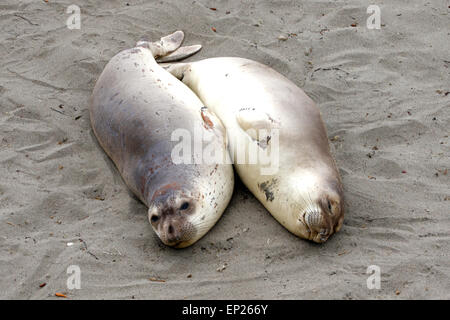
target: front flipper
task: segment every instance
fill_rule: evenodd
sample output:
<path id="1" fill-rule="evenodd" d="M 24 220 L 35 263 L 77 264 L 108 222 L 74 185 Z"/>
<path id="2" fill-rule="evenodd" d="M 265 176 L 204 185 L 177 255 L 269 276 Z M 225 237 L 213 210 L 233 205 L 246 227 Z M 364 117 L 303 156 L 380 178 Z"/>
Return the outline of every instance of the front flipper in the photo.
<path id="1" fill-rule="evenodd" d="M 189 69 L 190 65 L 189 63 L 160 63 L 159 65 L 165 69 L 166 71 L 170 73 L 179 80 L 182 81 L 184 77 L 184 72 Z"/>
<path id="2" fill-rule="evenodd" d="M 273 129 L 279 128 L 279 123 L 268 114 L 264 112 L 258 111 L 256 108 L 248 107 L 246 108 L 241 108 L 236 115 L 236 120 L 240 128 L 246 132 L 250 136 L 253 141 L 257 141 L 258 145 L 263 148 L 266 148 L 271 138 L 270 134 Z"/>
<path id="3" fill-rule="evenodd" d="M 230 156 L 228 152 L 228 139 L 226 131 L 224 126 L 220 119 L 210 110 L 205 106 L 200 109 L 201 117 L 203 122 L 203 126 L 206 130 L 203 138 L 209 141 L 204 151 L 204 156 L 206 156 L 210 159 L 216 160 L 209 163 L 231 163 Z M 224 154 L 215 154 L 219 150 L 225 150 Z M 209 139 L 215 136 L 212 140 Z"/>

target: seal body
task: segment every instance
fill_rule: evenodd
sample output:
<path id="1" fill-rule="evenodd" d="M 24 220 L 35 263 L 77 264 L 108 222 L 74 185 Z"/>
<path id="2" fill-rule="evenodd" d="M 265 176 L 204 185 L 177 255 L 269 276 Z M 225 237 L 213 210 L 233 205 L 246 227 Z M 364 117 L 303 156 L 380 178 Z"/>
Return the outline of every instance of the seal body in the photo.
<path id="1" fill-rule="evenodd" d="M 93 130 L 100 144 L 115 164 L 127 185 L 138 198 L 149 207 L 149 221 L 162 242 L 170 246 L 179 247 L 186 247 L 197 241 L 213 226 L 223 213 L 231 197 L 234 184 L 232 166 L 228 164 L 193 162 L 180 163 L 173 160 L 173 150 L 176 146 L 176 141 L 172 141 L 174 131 L 181 129 L 192 135 L 195 131 L 201 134 L 208 133 L 216 149 L 227 154 L 224 136 L 225 132 L 221 122 L 207 110 L 193 92 L 157 64 L 153 56 L 166 52 L 167 42 L 161 41 L 156 44 L 141 42 L 139 46 L 121 52 L 112 58 L 99 77 L 92 94 L 90 106 L 90 117 Z M 177 42 L 176 48 L 181 44 L 182 35 L 175 33 L 170 40 Z M 205 125 L 205 117 L 209 121 Z"/>
<path id="2" fill-rule="evenodd" d="M 274 70 L 257 62 L 240 58 L 213 58 L 191 63 L 170 65 L 167 70 L 179 78 L 195 92 L 206 106 L 213 110 L 226 127 L 229 141 L 229 146 L 236 170 L 244 183 L 280 223 L 297 236 L 320 243 L 326 241 L 331 234 L 338 231 L 342 227 L 344 212 L 343 188 L 335 162 L 330 152 L 326 130 L 319 110 L 308 96 L 292 82 Z M 261 152 L 266 152 L 266 157 L 256 157 Z"/>

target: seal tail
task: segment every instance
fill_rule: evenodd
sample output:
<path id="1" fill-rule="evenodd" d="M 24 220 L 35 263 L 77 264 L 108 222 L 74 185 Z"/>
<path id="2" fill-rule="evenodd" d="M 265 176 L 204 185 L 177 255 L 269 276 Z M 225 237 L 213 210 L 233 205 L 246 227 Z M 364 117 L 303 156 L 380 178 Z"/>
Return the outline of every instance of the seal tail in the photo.
<path id="1" fill-rule="evenodd" d="M 177 31 L 172 34 L 161 38 L 158 42 L 151 42 L 143 40 L 137 42 L 136 46 L 145 47 L 151 50 L 152 54 L 158 62 L 167 62 L 178 61 L 186 58 L 196 53 L 201 50 L 201 45 L 194 45 L 190 46 L 180 47 L 184 39 L 184 33 L 181 31 Z"/>

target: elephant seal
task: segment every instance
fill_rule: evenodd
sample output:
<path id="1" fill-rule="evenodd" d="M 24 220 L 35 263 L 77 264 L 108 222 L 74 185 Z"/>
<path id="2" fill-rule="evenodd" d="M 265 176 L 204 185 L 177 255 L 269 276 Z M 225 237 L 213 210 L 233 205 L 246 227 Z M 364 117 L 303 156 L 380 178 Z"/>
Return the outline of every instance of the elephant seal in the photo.
<path id="1" fill-rule="evenodd" d="M 325 242 L 331 234 L 340 230 L 343 223 L 344 213 L 343 189 L 337 167 L 330 151 L 326 130 L 321 117 L 320 111 L 306 94 L 292 82 L 274 70 L 260 63 L 246 59 L 225 57 L 207 59 L 191 63 L 181 63 L 164 66 L 165 68 L 193 90 L 198 96 L 219 118 L 227 130 L 230 152 L 239 176 L 244 183 L 255 196 L 282 225 L 295 235 L 319 243 Z M 254 163 L 248 160 L 260 151 L 270 152 L 272 158 L 278 162 L 272 167 L 267 167 L 260 156 Z M 243 150 L 248 155 L 244 158 L 238 148 L 243 145 Z"/>
<path id="2" fill-rule="evenodd" d="M 164 244 L 179 248 L 186 247 L 193 244 L 210 230 L 221 216 L 231 197 L 234 184 L 232 164 L 207 163 L 190 161 L 179 163 L 173 160 L 173 150 L 176 146 L 173 136 L 174 132 L 183 128 L 187 133 L 208 134 L 215 149 L 224 152 L 225 158 L 228 154 L 224 127 L 215 115 L 207 110 L 195 94 L 156 63 L 155 58 L 171 54 L 180 46 L 185 34 L 179 31 L 156 42 L 141 41 L 133 48 L 122 51 L 112 58 L 106 66 L 97 81 L 90 100 L 90 117 L 93 130 L 101 146 L 113 161 L 127 185 L 138 198 L 149 207 L 148 212 L 149 220 L 154 230 Z M 194 46 L 191 51 L 180 48 L 185 57 L 200 48 Z"/>

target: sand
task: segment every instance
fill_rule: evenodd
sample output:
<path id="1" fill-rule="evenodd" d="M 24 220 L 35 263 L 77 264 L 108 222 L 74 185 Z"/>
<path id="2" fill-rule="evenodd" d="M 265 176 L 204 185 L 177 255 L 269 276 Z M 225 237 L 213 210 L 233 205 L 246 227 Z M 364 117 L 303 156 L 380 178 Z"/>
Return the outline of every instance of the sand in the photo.
<path id="1" fill-rule="evenodd" d="M 65 299 L 54 296 L 57 291 L 72 299 L 450 299 L 450 173 L 450 139 L 450 10 L 448 1 L 175 1 L 75 1 L 81 8 L 81 30 L 71 30 L 66 27 L 67 9 L 71 1 L 3 0 L 0 9 L 0 291 L 1 299 Z M 98 76 L 109 59 L 144 36 L 155 40 L 178 29 L 185 30 L 187 44 L 201 43 L 204 49 L 190 60 L 221 56 L 238 56 L 253 59 L 269 65 L 292 80 L 316 101 L 323 114 L 332 148 L 343 178 L 347 210 L 343 229 L 322 245 L 302 240 L 285 231 L 238 180 L 230 205 L 218 223 L 199 243 L 187 249 L 175 250 L 161 244 L 148 223 L 145 206 L 131 195 L 113 164 L 96 142 L 89 123 L 88 99 Z M 366 27 L 367 9 L 370 3 L 381 7 L 381 30 L 371 30 Z M 81 289 L 67 289 L 67 267 L 78 265 L 81 271 Z M 367 289 L 368 265 L 378 265 L 381 271 L 381 289 Z"/>

